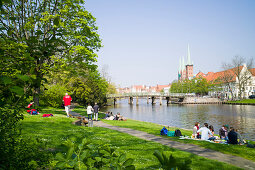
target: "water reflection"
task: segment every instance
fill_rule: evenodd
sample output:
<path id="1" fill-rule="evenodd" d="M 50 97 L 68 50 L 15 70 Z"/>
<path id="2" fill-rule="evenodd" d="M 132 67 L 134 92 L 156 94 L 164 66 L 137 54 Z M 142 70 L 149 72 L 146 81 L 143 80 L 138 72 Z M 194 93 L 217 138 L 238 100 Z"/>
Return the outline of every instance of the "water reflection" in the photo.
<path id="1" fill-rule="evenodd" d="M 209 125 L 213 125 L 216 134 L 223 124 L 228 124 L 233 127 L 238 129 L 241 134 L 247 139 L 255 140 L 255 113 L 254 115 L 255 106 L 241 105 L 169 105 L 167 106 L 165 100 L 161 106 L 157 100 L 155 105 L 147 104 L 147 99 L 139 99 L 139 106 L 134 101 L 134 105 L 129 105 L 128 100 L 120 100 L 116 106 L 104 108 L 105 111 L 111 111 L 115 114 L 119 112 L 126 117 L 133 119 L 161 124 L 165 125 L 174 126 L 181 128 L 192 129 L 194 125 L 194 123 L 198 121 L 202 124 L 206 121 Z"/>

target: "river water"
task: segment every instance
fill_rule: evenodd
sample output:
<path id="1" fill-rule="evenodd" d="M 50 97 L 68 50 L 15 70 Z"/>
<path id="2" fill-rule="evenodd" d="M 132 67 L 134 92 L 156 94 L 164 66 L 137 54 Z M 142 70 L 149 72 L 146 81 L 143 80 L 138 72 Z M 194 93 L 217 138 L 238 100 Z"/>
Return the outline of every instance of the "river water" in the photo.
<path id="1" fill-rule="evenodd" d="M 112 111 L 115 115 L 118 111 L 125 117 L 133 119 L 165 125 L 188 129 L 192 130 L 195 122 L 200 122 L 201 126 L 206 122 L 210 125 L 214 126 L 215 133 L 218 134 L 219 129 L 221 128 L 223 124 L 227 124 L 237 129 L 240 134 L 246 139 L 255 141 L 255 106 L 247 105 L 223 105 L 213 104 L 207 105 L 203 104 L 197 105 L 183 105 L 171 104 L 167 106 L 165 101 L 163 101 L 163 105 L 160 106 L 158 100 L 155 105 L 147 104 L 147 100 L 143 99 L 139 99 L 139 105 L 135 105 L 135 100 L 133 105 L 129 105 L 128 100 L 124 99 L 119 101 L 118 101 L 116 106 L 109 106 L 103 109 L 105 111 Z"/>

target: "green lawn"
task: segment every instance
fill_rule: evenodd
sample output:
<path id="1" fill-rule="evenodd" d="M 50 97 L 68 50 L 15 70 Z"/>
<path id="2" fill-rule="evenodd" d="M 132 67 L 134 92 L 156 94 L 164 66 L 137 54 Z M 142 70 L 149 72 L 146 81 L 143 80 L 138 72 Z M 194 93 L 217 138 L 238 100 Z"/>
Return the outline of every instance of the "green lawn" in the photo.
<path id="1" fill-rule="evenodd" d="M 255 99 L 243 99 L 245 100 L 233 101 L 228 101 L 228 103 L 244 103 L 255 104 Z"/>
<path id="2" fill-rule="evenodd" d="M 166 138 L 184 143 L 189 143 L 201 146 L 202 147 L 210 149 L 224 153 L 234 155 L 245 158 L 250 160 L 255 161 L 255 149 L 253 148 L 249 148 L 244 145 L 236 145 L 216 144 L 204 141 L 190 140 L 182 140 L 175 137 L 171 137 L 163 136 Z M 152 134 L 160 136 L 160 131 L 163 127 L 162 125 L 154 124 L 156 123 L 145 122 L 134 120 L 129 119 L 126 121 L 118 121 L 102 120 L 106 123 L 110 124 L 114 126 L 118 126 L 143 131 Z M 180 129 L 183 135 L 191 136 L 192 132 L 188 130 Z M 169 130 L 173 131 L 177 128 L 171 127 L 170 126 Z"/>
<path id="3" fill-rule="evenodd" d="M 72 122 L 77 119 L 71 118 L 67 118 L 64 111 L 60 110 L 45 109 L 40 111 L 41 115 L 36 115 L 34 116 L 26 114 L 25 119 L 21 121 L 22 133 L 22 138 L 29 140 L 34 139 L 40 139 L 41 142 L 44 143 L 44 151 L 50 151 L 52 156 L 48 157 L 52 162 L 55 154 L 63 149 L 61 145 L 65 140 L 71 137 L 76 137 L 80 141 L 84 138 L 88 139 L 94 143 L 100 144 L 105 143 L 111 144 L 111 146 L 115 148 L 117 152 L 121 152 L 126 153 L 128 158 L 133 158 L 136 169 L 159 169 L 160 164 L 157 159 L 153 156 L 153 152 L 157 149 L 157 150 L 166 151 L 170 154 L 170 152 L 173 156 L 178 158 L 189 157 L 192 159 L 192 169 L 240 169 L 231 165 L 208 159 L 185 152 L 170 148 L 166 146 L 153 142 L 146 141 L 120 132 L 104 128 L 95 127 L 91 128 L 87 127 L 73 125 Z M 53 113 L 55 117 L 43 118 L 42 116 L 43 113 Z"/>

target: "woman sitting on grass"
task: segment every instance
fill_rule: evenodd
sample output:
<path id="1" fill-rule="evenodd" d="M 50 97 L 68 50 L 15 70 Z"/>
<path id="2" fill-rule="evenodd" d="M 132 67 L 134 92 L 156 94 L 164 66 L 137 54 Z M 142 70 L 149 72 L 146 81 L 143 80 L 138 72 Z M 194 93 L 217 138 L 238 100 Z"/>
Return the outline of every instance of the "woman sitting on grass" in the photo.
<path id="1" fill-rule="evenodd" d="M 209 140 L 213 140 L 213 142 L 216 138 L 214 135 L 214 129 L 212 125 L 210 125 L 209 128 L 210 132 L 211 130 L 212 135 L 209 135 Z"/>
<path id="2" fill-rule="evenodd" d="M 127 120 L 122 116 L 121 116 L 119 112 L 118 112 L 115 118 L 115 120 L 123 121 Z"/>
<path id="3" fill-rule="evenodd" d="M 197 139 L 201 138 L 200 134 L 197 132 L 199 129 L 200 124 L 197 122 L 196 122 L 194 127 L 193 128 L 193 132 L 192 136 L 195 138 L 199 138 Z"/>
<path id="4" fill-rule="evenodd" d="M 226 125 L 223 125 L 221 129 L 219 130 L 219 134 L 221 139 L 227 140 L 228 136 L 228 132 L 227 129 L 228 129 Z"/>
<path id="5" fill-rule="evenodd" d="M 106 118 L 106 120 L 114 120 L 116 118 L 114 117 L 112 112 L 107 112 L 109 113 L 109 117 Z"/>

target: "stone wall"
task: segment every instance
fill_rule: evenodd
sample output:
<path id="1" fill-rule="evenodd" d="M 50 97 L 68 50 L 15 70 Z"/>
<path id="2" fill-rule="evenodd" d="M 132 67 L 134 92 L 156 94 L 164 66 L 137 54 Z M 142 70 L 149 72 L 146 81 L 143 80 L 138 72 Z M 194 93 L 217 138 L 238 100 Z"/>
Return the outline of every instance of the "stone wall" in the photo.
<path id="1" fill-rule="evenodd" d="M 182 102 L 185 103 L 217 103 L 222 102 L 217 98 L 211 98 L 197 97 L 185 97 L 184 101 Z"/>

